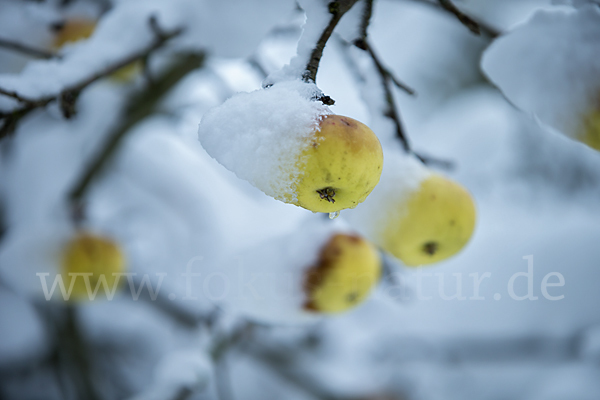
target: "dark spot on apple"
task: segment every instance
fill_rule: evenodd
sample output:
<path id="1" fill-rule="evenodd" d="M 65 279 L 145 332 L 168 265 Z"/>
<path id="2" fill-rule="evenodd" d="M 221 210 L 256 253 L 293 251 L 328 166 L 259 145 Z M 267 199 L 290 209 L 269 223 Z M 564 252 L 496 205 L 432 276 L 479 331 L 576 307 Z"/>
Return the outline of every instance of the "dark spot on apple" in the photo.
<path id="1" fill-rule="evenodd" d="M 358 299 L 358 293 L 355 292 L 351 292 L 346 295 L 346 301 L 351 304 L 354 304 Z"/>
<path id="2" fill-rule="evenodd" d="M 439 245 L 437 242 L 431 241 L 430 242 L 426 242 L 423 246 L 423 251 L 427 254 L 431 256 L 432 256 L 437 252 Z"/>
<path id="3" fill-rule="evenodd" d="M 62 21 L 55 22 L 50 25 L 50 30 L 53 32 L 57 33 L 62 30 L 65 26 L 65 22 L 64 20 Z"/>
<path id="4" fill-rule="evenodd" d="M 455 226 L 456 222 L 455 220 L 450 220 L 449 225 L 451 226 Z"/>

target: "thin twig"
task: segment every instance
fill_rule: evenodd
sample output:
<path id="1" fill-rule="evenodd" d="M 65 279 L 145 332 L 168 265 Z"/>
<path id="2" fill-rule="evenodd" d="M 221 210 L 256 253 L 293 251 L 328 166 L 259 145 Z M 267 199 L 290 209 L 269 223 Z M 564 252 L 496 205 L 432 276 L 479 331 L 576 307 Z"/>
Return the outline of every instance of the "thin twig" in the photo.
<path id="1" fill-rule="evenodd" d="M 464 25 L 473 33 L 477 35 L 481 35 L 481 31 L 478 23 L 470 17 L 463 13 L 453 4 L 451 0 L 438 0 L 439 4 L 447 11 L 455 15 L 458 20 Z"/>
<path id="2" fill-rule="evenodd" d="M 65 118 L 70 118 L 75 112 L 75 104 L 80 92 L 93 83 L 101 79 L 110 75 L 124 67 L 138 60 L 143 59 L 156 50 L 161 47 L 169 40 L 182 33 L 182 29 L 176 29 L 169 32 L 165 32 L 157 28 L 156 18 L 153 15 L 149 20 L 150 27 L 155 36 L 154 41 L 147 47 L 116 62 L 104 69 L 93 74 L 77 83 L 63 89 L 60 93 L 35 99 L 28 99 L 8 90 L 0 89 L 0 94 L 13 98 L 24 104 L 21 107 L 8 112 L 0 112 L 0 120 L 4 120 L 4 123 L 0 129 L 0 140 L 14 131 L 19 121 L 35 109 L 47 106 L 50 103 L 58 100 L 60 104 L 61 110 Z"/>
<path id="3" fill-rule="evenodd" d="M 361 24 L 361 36 L 353 42 L 356 47 L 365 51 L 369 54 L 381 78 L 387 107 L 384 112 L 384 115 L 391 119 L 394 123 L 396 130 L 396 134 L 406 152 L 411 153 L 411 148 L 407 136 L 405 133 L 396 105 L 390 85 L 390 81 L 410 94 L 415 94 L 414 90 L 393 77 L 393 74 L 386 68 L 385 68 L 373 49 L 368 40 L 368 27 L 370 24 L 373 6 L 373 0 L 365 2 Z"/>
<path id="4" fill-rule="evenodd" d="M 499 36 L 502 32 L 477 18 L 466 13 L 460 10 L 449 0 L 435 0 L 434 2 L 427 0 L 411 0 L 413 1 L 421 3 L 452 14 L 473 33 L 480 36 L 484 36 L 493 39 Z"/>
<path id="5" fill-rule="evenodd" d="M 367 52 L 371 58 L 380 76 L 386 102 L 386 108 L 384 111 L 384 115 L 393 121 L 396 129 L 396 135 L 400 141 L 404 149 L 407 153 L 411 153 L 411 147 L 403 127 L 397 108 L 390 83 L 396 84 L 397 80 L 391 78 L 392 74 L 384 67 L 367 39 L 368 29 L 372 15 L 373 1 L 366 1 L 361 24 L 361 37 L 357 38 L 353 43 L 356 47 Z M 414 94 L 414 90 L 403 84 L 399 86 L 411 94 Z"/>
<path id="6" fill-rule="evenodd" d="M 411 95 L 415 95 L 416 91 L 406 84 L 398 79 L 389 69 L 385 67 L 373 50 L 373 49 L 368 40 L 368 27 L 369 27 L 373 11 L 373 0 L 365 0 L 365 4 L 360 26 L 360 36 L 352 42 L 357 47 L 368 52 L 376 66 L 379 72 L 386 80 L 390 81 L 400 89 Z"/>
<path id="7" fill-rule="evenodd" d="M 331 17 L 328 25 L 322 33 L 313 50 L 306 66 L 303 78 L 306 82 L 316 83 L 316 77 L 320 61 L 322 57 L 324 48 L 334 29 L 342 17 L 358 0 L 333 0 L 328 6 Z"/>
<path id="8" fill-rule="evenodd" d="M 365 0 L 364 3 L 363 14 L 361 20 L 360 28 L 359 33 L 360 31 L 360 37 L 362 40 L 366 40 L 368 35 L 368 28 L 370 24 L 371 19 L 373 10 L 373 0 Z"/>
<path id="9" fill-rule="evenodd" d="M 11 40 L 0 38 L 0 47 L 7 49 L 38 58 L 47 59 L 56 58 L 57 54 L 46 50 L 32 47 L 31 46 L 16 42 Z"/>
<path id="10" fill-rule="evenodd" d="M 368 39 L 368 31 L 373 11 L 373 0 L 365 0 L 365 5 L 363 12 L 360 28 L 360 36 L 351 43 L 358 48 L 368 53 L 380 76 L 386 102 L 386 107 L 384 111 L 384 115 L 393 121 L 396 131 L 396 135 L 402 145 L 405 152 L 412 154 L 422 162 L 427 165 L 436 165 L 441 168 L 449 170 L 453 168 L 453 163 L 449 161 L 436 159 L 419 155 L 412 150 L 407 136 L 405 132 L 392 89 L 392 84 L 410 95 L 416 95 L 416 91 L 395 77 L 395 76 L 381 61 L 374 50 Z M 350 44 L 342 39 L 339 40 L 347 49 Z"/>

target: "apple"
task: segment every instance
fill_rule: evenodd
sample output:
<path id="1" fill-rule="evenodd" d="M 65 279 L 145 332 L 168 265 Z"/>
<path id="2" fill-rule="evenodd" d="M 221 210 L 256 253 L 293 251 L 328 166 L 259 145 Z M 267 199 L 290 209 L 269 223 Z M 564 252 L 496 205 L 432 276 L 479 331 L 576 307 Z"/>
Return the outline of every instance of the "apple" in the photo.
<path id="1" fill-rule="evenodd" d="M 475 228 L 476 214 L 475 204 L 470 193 L 459 184 L 447 178 L 437 174 L 432 174 L 421 181 L 420 185 L 395 206 L 395 210 L 387 210 L 387 220 L 377 236 L 376 243 L 399 259 L 407 266 L 416 266 L 438 262 L 452 256 L 458 252 L 467 244 Z"/>
<path id="2" fill-rule="evenodd" d="M 301 153 L 296 166 L 301 172 L 293 185 L 294 199 L 288 197 L 288 202 L 315 212 L 331 213 L 354 207 L 365 200 L 379 181 L 383 165 L 383 152 L 377 136 L 365 125 L 358 121 L 348 117 L 337 115 L 326 115 L 321 118 L 318 129 L 314 130 L 309 138 L 309 146 Z"/>
<path id="3" fill-rule="evenodd" d="M 118 274 L 123 272 L 125 268 L 125 258 L 119 246 L 111 239 L 86 232 L 79 232 L 63 248 L 61 260 L 61 272 L 66 289 L 73 285 L 70 299 L 79 300 L 87 300 L 90 295 L 83 275 L 73 275 L 77 274 L 89 274 L 89 281 L 92 292 L 100 280 L 105 280 L 110 290 L 119 278 Z M 97 292 L 103 294 L 102 285 Z"/>
<path id="4" fill-rule="evenodd" d="M 349 234 L 334 234 L 321 250 L 317 263 L 306 271 L 305 276 L 304 287 L 307 299 L 303 307 L 308 311 L 325 314 L 342 312 L 352 308 L 364 301 L 381 276 L 381 261 L 376 248 L 366 240 L 358 236 Z"/>

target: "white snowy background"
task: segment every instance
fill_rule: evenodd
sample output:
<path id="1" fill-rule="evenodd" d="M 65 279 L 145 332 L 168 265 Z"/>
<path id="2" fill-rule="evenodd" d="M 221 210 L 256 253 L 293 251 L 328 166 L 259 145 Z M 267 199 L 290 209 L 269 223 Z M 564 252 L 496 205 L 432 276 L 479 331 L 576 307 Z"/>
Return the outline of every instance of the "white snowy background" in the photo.
<path id="1" fill-rule="evenodd" d="M 417 154 L 452 162 L 453 170 L 440 170 L 469 189 L 476 201 L 478 216 L 474 237 L 462 252 L 447 261 L 414 270 L 389 260 L 393 280 L 385 279 L 366 302 L 348 313 L 286 325 L 259 325 L 243 335 L 214 366 L 210 350 L 239 325 L 239 315 L 214 306 L 201 294 L 206 273 L 229 263 L 238 254 L 253 252 L 253 259 L 285 260 L 286 256 L 308 257 L 298 249 L 314 247 L 315 235 L 301 234 L 311 221 L 327 222 L 323 216 L 272 199 L 222 166 L 207 154 L 196 136 L 203 114 L 237 93 L 258 90 L 267 76 L 278 81 L 292 73 L 307 50 L 306 44 L 326 18 L 324 1 L 302 1 L 310 30 L 296 50 L 306 17 L 294 1 L 268 0 L 197 1 L 193 0 L 51 1 L 0 0 L 0 38 L 46 49 L 52 43 L 50 25 L 70 16 L 99 16 L 108 5 L 92 38 L 61 49 L 61 59 L 39 60 L 0 46 L 0 88 L 33 99 L 54 94 L 129 54 L 144 49 L 154 38 L 147 21 L 152 14 L 165 32 L 182 26 L 186 30 L 150 57 L 150 70 L 160 71 L 177 51 L 206 51 L 204 66 L 186 76 L 161 102 L 154 114 L 134 127 L 89 193 L 85 226 L 117 239 L 125 251 L 130 271 L 149 275 L 156 288 L 158 274 L 166 274 L 156 300 L 144 295 L 134 302 L 129 293 L 77 306 L 76 316 L 100 399 L 310 399 L 503 400 L 597 400 L 600 394 L 600 153 L 549 129 L 507 101 L 481 72 L 480 59 L 493 39 L 474 35 L 454 17 L 433 2 L 414 0 L 376 0 L 368 37 L 385 65 L 418 93 L 415 97 L 393 89 L 408 137 Z M 51 329 L 56 305 L 44 302 L 36 272 L 50 270 L 56 248 L 69 233 L 65 195 L 122 117 L 127 96 L 147 84 L 139 75 L 127 83 L 103 79 L 81 91 L 74 118 L 64 119 L 55 101 L 27 115 L 9 137 L 0 139 L 0 207 L 3 232 L 0 238 L 0 399 L 78 398 L 68 371 L 61 363 L 60 333 Z M 360 18 L 361 1 L 344 18 L 327 44 L 317 76 L 317 86 L 336 101 L 330 112 L 355 118 L 373 128 L 388 152 L 403 152 L 389 121 L 382 115 L 383 103 L 379 77 L 359 49 L 348 49 L 340 38 L 351 38 Z M 528 0 L 455 0 L 457 7 L 501 33 L 520 27 L 537 11 L 573 13 L 584 2 Z M 530 266 L 533 299 L 515 300 L 528 294 L 528 277 L 517 277 L 512 297 L 507 284 L 516 273 L 527 273 Z M 541 290 L 542 281 L 549 272 L 564 276 L 564 285 Z M 541 51 L 518 54 L 543 66 L 545 37 L 537 36 Z M 16 100 L 0 94 L 0 113 L 10 112 L 20 105 Z M 266 103 L 268 114 L 289 113 L 284 102 Z M 191 271 L 205 274 L 188 285 L 181 274 Z M 343 211 L 335 223 L 346 229 Z M 483 277 L 477 293 L 473 282 Z"/>

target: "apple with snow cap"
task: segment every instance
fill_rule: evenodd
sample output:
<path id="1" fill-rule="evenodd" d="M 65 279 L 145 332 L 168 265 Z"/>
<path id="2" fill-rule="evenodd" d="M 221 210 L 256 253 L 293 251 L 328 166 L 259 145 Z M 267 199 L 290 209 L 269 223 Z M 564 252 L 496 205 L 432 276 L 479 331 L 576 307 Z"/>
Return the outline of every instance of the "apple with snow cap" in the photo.
<path id="1" fill-rule="evenodd" d="M 312 211 L 329 213 L 354 207 L 365 200 L 379 181 L 383 164 L 383 155 L 381 145 L 375 134 L 365 125 L 351 118 L 337 115 L 326 115 L 320 121 L 318 126 L 309 138 L 310 144 L 300 155 L 296 166 L 301 172 L 294 182 L 293 189 L 294 196 L 290 196 L 289 202 Z"/>
<path id="2" fill-rule="evenodd" d="M 249 93 L 240 93 L 204 115 L 199 127 L 199 140 L 207 152 L 220 163 L 243 179 L 247 180 L 268 195 L 278 200 L 316 212 L 334 213 L 344 209 L 352 208 L 364 201 L 379 181 L 383 165 L 383 152 L 378 138 L 368 127 L 352 118 L 331 114 L 327 106 L 315 100 L 320 92 L 314 84 L 298 81 L 288 81 L 275 84 L 271 87 Z"/>

